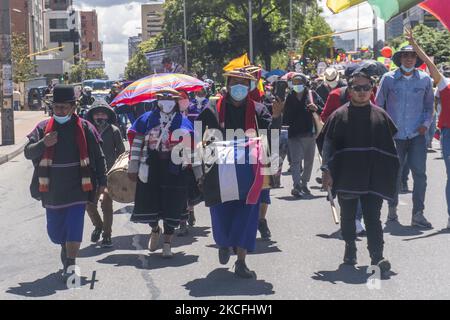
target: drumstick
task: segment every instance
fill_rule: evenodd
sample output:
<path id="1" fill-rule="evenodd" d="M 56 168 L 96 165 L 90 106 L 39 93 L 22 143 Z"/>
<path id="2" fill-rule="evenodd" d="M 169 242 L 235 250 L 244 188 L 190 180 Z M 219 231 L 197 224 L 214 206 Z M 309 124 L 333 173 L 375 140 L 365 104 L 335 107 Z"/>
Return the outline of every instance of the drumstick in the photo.
<path id="1" fill-rule="evenodd" d="M 340 223 L 339 218 L 337 212 L 336 205 L 335 207 L 334 201 L 331 190 L 331 188 L 329 185 L 327 189 L 328 195 L 328 199 L 330 203 L 332 212 L 333 219 L 336 225 Z"/>

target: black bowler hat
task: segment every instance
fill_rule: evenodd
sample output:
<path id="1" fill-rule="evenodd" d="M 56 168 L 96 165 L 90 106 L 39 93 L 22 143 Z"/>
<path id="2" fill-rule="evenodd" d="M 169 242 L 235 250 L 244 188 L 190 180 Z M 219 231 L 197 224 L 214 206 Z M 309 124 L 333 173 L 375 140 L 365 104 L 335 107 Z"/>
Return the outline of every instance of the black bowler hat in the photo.
<path id="1" fill-rule="evenodd" d="M 74 87 L 70 85 L 56 85 L 53 90 L 53 103 L 68 103 L 75 102 L 76 100 Z"/>

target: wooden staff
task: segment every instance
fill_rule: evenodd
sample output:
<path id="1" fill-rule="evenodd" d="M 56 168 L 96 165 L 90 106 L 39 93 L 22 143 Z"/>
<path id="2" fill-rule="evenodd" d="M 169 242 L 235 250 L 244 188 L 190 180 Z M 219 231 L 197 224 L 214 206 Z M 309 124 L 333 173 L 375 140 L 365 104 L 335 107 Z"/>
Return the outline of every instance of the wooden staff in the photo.
<path id="1" fill-rule="evenodd" d="M 340 223 L 338 213 L 337 215 L 337 210 L 335 205 L 334 202 L 333 196 L 331 191 L 331 187 L 328 187 L 327 190 L 328 194 L 328 198 L 329 202 L 330 202 L 333 219 L 336 225 Z"/>

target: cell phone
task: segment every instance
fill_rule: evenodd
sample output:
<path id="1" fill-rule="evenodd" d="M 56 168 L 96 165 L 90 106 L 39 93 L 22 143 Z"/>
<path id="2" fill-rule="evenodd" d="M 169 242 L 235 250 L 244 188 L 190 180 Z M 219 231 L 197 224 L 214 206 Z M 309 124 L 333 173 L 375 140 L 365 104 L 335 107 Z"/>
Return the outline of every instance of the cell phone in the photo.
<path id="1" fill-rule="evenodd" d="M 284 101 L 286 96 L 286 91 L 288 87 L 288 85 L 287 81 L 281 80 L 279 80 L 274 83 L 275 90 L 274 91 L 274 95 L 280 99 L 282 101 Z"/>

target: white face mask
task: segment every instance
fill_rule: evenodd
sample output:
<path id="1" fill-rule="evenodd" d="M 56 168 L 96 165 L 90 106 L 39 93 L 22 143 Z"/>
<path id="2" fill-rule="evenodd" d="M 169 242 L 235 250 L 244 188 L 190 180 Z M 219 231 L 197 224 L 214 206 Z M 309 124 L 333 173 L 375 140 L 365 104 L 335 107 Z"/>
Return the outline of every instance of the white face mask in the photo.
<path id="1" fill-rule="evenodd" d="M 183 99 L 179 101 L 180 112 L 181 110 L 182 112 L 188 109 L 189 105 L 189 99 Z"/>
<path id="2" fill-rule="evenodd" d="M 327 82 L 330 87 L 330 88 L 335 89 L 337 87 L 338 83 L 338 81 L 334 81 L 330 82 Z"/>
<path id="3" fill-rule="evenodd" d="M 166 113 L 171 113 L 173 110 L 176 104 L 176 102 L 172 100 L 159 100 L 158 103 L 158 105 L 163 112 Z"/>
<path id="4" fill-rule="evenodd" d="M 303 92 L 305 87 L 303 86 L 305 85 L 293 85 L 293 90 L 297 93 L 301 93 Z"/>
<path id="5" fill-rule="evenodd" d="M 199 105 L 203 105 L 201 104 L 207 99 L 204 97 L 196 97 L 196 100 Z"/>

